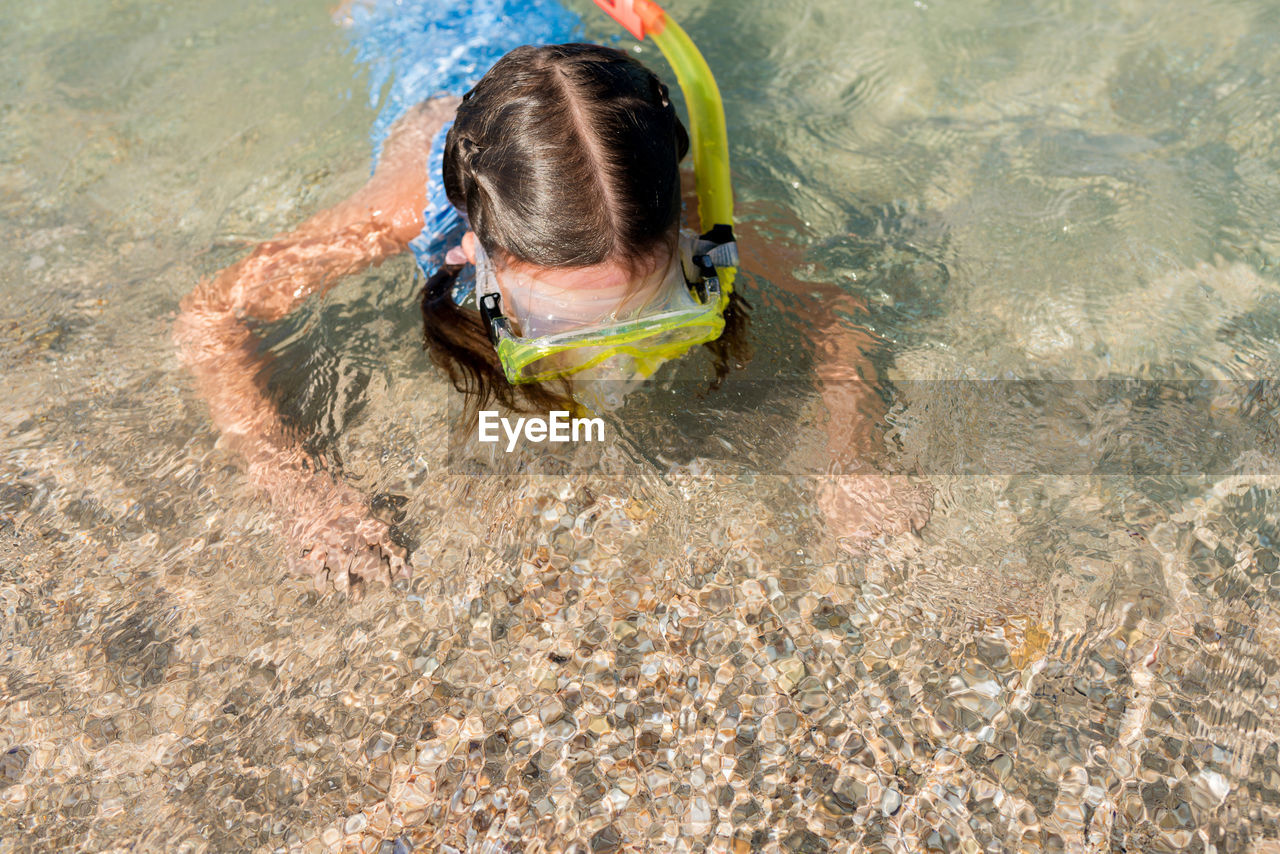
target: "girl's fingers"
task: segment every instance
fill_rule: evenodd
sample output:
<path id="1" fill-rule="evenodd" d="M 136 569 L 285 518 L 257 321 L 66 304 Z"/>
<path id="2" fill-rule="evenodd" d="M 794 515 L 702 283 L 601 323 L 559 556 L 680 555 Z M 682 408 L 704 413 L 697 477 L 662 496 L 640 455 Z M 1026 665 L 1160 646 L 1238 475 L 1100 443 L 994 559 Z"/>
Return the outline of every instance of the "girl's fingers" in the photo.
<path id="1" fill-rule="evenodd" d="M 294 572 L 311 576 L 318 591 L 333 590 L 359 599 L 364 583 L 378 581 L 390 585 L 400 578 L 410 578 L 409 551 L 395 540 L 391 527 L 381 520 L 369 517 L 360 509 L 344 506 L 320 522 L 296 521 L 294 534 L 308 547 L 290 561 Z"/>

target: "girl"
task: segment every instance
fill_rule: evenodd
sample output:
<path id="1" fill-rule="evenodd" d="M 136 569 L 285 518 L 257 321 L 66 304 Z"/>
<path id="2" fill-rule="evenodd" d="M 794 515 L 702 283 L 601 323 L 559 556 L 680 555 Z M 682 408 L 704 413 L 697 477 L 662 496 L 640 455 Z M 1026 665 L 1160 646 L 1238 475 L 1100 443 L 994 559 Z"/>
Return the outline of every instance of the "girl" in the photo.
<path id="1" fill-rule="evenodd" d="M 291 531 L 310 571 L 330 575 L 337 584 L 406 574 L 406 551 L 391 527 L 372 516 L 357 490 L 313 468 L 260 385 L 249 323 L 279 320 L 313 294 L 323 294 L 342 277 L 412 248 L 426 264 L 445 263 L 432 272 L 422 301 L 430 356 L 478 407 L 492 398 L 511 408 L 549 409 L 577 391 L 584 376 L 635 376 L 702 342 L 711 350 L 719 378 L 747 360 L 745 303 L 727 294 L 706 255 L 709 246 L 680 237 L 680 162 L 690 143 L 663 84 L 641 64 L 620 51 L 594 44 L 519 47 L 501 59 L 463 99 L 433 99 L 409 111 L 392 130 L 372 179 L 359 192 L 203 282 L 183 301 L 176 336 L 218 428 L 246 458 L 250 477 L 296 520 Z M 866 340 L 847 332 L 830 336 L 822 345 L 824 395 L 833 412 L 830 440 L 834 457 L 844 457 L 864 439 L 868 400 L 861 356 Z M 827 480 L 819 486 L 819 500 L 844 534 L 919 525 L 926 511 L 917 495 L 903 502 L 885 490 L 883 480 Z M 475 267 L 475 307 L 471 307 L 455 276 L 465 264 Z M 850 299 L 837 290 L 834 309 Z M 819 328 L 843 329 L 826 317 Z"/>

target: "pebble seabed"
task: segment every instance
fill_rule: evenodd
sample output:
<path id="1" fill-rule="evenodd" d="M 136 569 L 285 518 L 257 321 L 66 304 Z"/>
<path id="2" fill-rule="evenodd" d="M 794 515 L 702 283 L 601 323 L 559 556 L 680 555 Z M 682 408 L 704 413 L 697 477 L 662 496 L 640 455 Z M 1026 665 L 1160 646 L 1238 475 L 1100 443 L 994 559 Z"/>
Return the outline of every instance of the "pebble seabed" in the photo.
<path id="1" fill-rule="evenodd" d="M 1276 556 L 1259 543 L 1273 493 L 1255 478 L 1219 482 L 1178 516 L 1150 528 L 1084 527 L 1089 507 L 1051 518 L 1044 508 L 1094 482 L 1043 486 L 958 480 L 949 496 L 989 501 L 1007 524 L 1073 535 L 1071 586 L 1005 554 L 998 591 L 980 568 L 1003 541 L 995 528 L 959 553 L 946 534 L 961 519 L 939 518 L 940 541 L 903 536 L 862 555 L 821 558 L 793 547 L 811 519 L 764 518 L 790 487 L 690 475 L 667 480 L 672 506 L 627 496 L 636 486 L 585 478 L 571 485 L 528 478 L 468 485 L 477 502 L 508 495 L 510 514 L 491 530 L 436 527 L 439 547 L 404 590 L 373 587 L 358 601 L 318 595 L 300 580 L 276 575 L 227 584 L 265 565 L 229 528 L 171 542 L 85 499 L 54 512 L 37 482 L 7 485 L 6 566 L 0 809 L 6 822 L 3 850 L 344 851 L 986 851 L 1009 850 L 1274 851 L 1280 798 L 1275 729 Z M 237 488 L 215 453 L 201 469 L 211 489 Z M 734 524 L 672 512 L 730 502 Z M 676 546 L 693 529 L 710 535 Z"/>

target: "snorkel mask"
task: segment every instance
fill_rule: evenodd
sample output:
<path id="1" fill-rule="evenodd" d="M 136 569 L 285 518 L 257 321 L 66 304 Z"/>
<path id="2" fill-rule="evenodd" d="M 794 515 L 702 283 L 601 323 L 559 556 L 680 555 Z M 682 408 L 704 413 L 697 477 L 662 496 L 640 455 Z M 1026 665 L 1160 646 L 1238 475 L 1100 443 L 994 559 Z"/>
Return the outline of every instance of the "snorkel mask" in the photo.
<path id="1" fill-rule="evenodd" d="M 574 290 L 571 298 L 559 299 L 546 288 L 521 287 L 519 274 L 509 274 L 508 291 L 522 294 L 511 313 L 520 325 L 517 330 L 504 314 L 491 261 L 477 244 L 476 291 L 482 317 L 509 381 L 513 383 L 539 382 L 575 374 L 612 362 L 612 377 L 622 373 L 647 378 L 663 362 L 682 354 L 692 347 L 718 338 L 724 329 L 723 309 L 728 300 L 717 269 L 707 255 L 703 242 L 695 234 L 684 232 L 670 264 L 648 276 L 637 292 L 629 295 L 605 292 L 593 300 L 590 289 Z"/>
<path id="2" fill-rule="evenodd" d="M 684 232 L 667 267 L 653 272 L 632 294 L 606 288 L 577 290 L 559 300 L 555 292 L 522 280 L 519 271 L 503 271 L 512 304 L 504 307 L 493 264 L 476 242 L 476 299 L 485 325 L 509 381 L 514 384 L 537 382 L 573 375 L 597 367 L 621 369 L 631 376 L 648 377 L 665 361 L 720 336 L 739 258 L 733 232 L 733 209 L 724 114 L 718 87 L 704 58 L 687 34 L 652 0 L 594 0 L 599 6 L 640 40 L 650 35 L 675 71 L 689 109 L 691 137 L 703 236 Z"/>

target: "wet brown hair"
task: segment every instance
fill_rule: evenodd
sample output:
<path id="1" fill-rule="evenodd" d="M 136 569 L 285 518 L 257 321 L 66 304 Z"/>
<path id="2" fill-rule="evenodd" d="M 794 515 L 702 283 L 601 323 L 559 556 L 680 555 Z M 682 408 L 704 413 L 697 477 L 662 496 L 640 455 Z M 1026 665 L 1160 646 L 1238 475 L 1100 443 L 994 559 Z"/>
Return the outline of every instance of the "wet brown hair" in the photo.
<path id="1" fill-rule="evenodd" d="M 680 161 L 688 152 L 689 138 L 668 97 L 668 89 L 647 68 L 621 51 L 589 43 L 516 48 L 496 63 L 462 100 L 444 146 L 443 183 L 450 202 L 464 214 L 484 249 L 499 267 L 514 263 L 551 268 L 585 267 L 612 261 L 639 271 L 674 252 L 680 217 Z M 492 399 L 511 409 L 565 408 L 571 391 L 568 382 L 514 386 L 508 383 L 478 312 L 455 305 L 451 286 L 458 268 L 444 268 L 429 279 L 422 300 L 427 350 L 458 390 L 470 394 L 477 409 Z M 748 306 L 736 293 L 726 312 L 726 333 L 707 346 L 714 354 L 717 383 L 727 374 L 730 360 L 743 363 L 751 357 L 745 339 Z"/>

